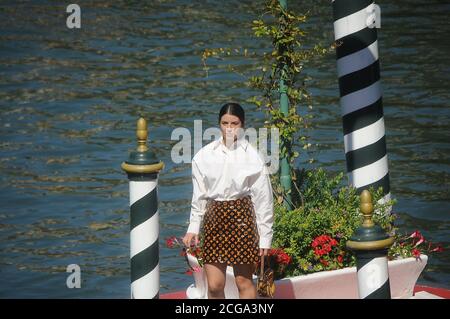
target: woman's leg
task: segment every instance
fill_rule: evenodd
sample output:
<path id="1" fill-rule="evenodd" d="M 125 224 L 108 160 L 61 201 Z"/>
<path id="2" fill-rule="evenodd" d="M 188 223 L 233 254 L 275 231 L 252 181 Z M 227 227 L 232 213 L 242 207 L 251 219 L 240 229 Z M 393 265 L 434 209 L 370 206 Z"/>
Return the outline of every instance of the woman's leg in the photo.
<path id="1" fill-rule="evenodd" d="M 233 265 L 233 269 L 235 277 L 235 281 L 239 291 L 239 295 L 240 299 L 256 299 L 256 287 L 254 286 L 252 277 L 254 270 L 254 264 L 241 264 L 239 265 Z"/>
<path id="2" fill-rule="evenodd" d="M 226 274 L 225 275 L 227 265 L 224 263 L 208 263 L 203 265 L 206 273 L 208 284 L 208 299 L 224 299 L 225 297 L 224 290 L 225 286 Z"/>

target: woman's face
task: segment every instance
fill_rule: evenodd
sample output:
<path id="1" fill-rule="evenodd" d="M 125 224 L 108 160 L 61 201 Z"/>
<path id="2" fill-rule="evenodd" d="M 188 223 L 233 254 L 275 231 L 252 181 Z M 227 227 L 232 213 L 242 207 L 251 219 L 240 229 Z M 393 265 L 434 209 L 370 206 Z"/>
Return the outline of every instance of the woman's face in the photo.
<path id="1" fill-rule="evenodd" d="M 220 128 L 225 141 L 233 141 L 237 139 L 238 128 L 242 128 L 242 123 L 238 117 L 234 115 L 228 114 L 224 114 L 221 119 L 220 124 Z"/>

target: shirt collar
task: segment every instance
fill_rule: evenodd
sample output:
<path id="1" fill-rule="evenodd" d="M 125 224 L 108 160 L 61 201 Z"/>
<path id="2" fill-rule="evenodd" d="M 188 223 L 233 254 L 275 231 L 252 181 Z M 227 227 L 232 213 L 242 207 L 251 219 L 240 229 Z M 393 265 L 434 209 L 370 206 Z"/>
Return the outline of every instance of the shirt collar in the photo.
<path id="1" fill-rule="evenodd" d="M 248 145 L 248 141 L 243 137 L 239 137 L 232 145 L 232 146 L 236 143 L 239 148 L 239 146 L 241 147 L 246 151 Z M 222 138 L 217 139 L 215 142 L 213 149 L 217 149 L 218 146 L 226 147 L 223 136 L 220 137 Z"/>

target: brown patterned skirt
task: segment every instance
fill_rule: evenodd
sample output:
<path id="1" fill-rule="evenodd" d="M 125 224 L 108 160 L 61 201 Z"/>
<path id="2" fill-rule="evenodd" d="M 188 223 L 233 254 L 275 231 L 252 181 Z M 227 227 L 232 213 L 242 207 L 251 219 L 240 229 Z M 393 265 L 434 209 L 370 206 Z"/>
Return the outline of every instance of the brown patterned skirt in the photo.
<path id="1" fill-rule="evenodd" d="M 203 259 L 204 263 L 226 263 L 227 265 L 242 264 L 253 264 L 259 262 L 259 237 L 257 229 L 255 211 L 249 194 L 241 199 L 222 201 L 209 200 L 206 206 L 206 209 L 203 226 L 203 232 L 204 238 L 202 247 Z"/>

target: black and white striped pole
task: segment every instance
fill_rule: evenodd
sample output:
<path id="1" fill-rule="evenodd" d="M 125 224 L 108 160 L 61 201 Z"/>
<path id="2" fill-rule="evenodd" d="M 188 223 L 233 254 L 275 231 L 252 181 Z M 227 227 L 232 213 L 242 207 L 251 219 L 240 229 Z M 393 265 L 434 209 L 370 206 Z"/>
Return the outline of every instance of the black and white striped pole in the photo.
<path id="1" fill-rule="evenodd" d="M 346 244 L 347 248 L 353 251 L 356 257 L 358 289 L 360 299 L 391 299 L 387 256 L 389 247 L 394 243 L 394 238 L 387 235 L 380 226 L 374 224 L 372 219 L 373 211 L 372 197 L 369 191 L 365 190 L 360 195 L 361 202 L 360 205 L 360 211 L 362 212 L 364 219 L 362 226 L 358 228 L 350 239 Z"/>
<path id="2" fill-rule="evenodd" d="M 146 145 L 148 133 L 146 119 L 140 118 L 137 123 L 137 129 L 136 133 L 138 146 L 136 151 L 131 152 L 128 160 L 122 163 L 121 167 L 127 173 L 129 181 L 130 203 L 130 247 L 131 269 L 131 299 L 154 299 L 159 298 L 160 272 L 159 269 L 159 223 L 158 200 L 158 172 L 164 168 L 164 162 L 154 160 Z"/>
<path id="3" fill-rule="evenodd" d="M 337 43 L 336 53 L 342 115 L 345 150 L 347 169 L 350 184 L 360 191 L 371 188 L 377 189 L 381 186 L 383 190 L 383 202 L 390 200 L 390 187 L 382 101 L 382 92 L 380 80 L 380 65 L 378 53 L 377 28 L 379 24 L 379 6 L 373 3 L 373 0 L 332 0 L 335 39 Z"/>

